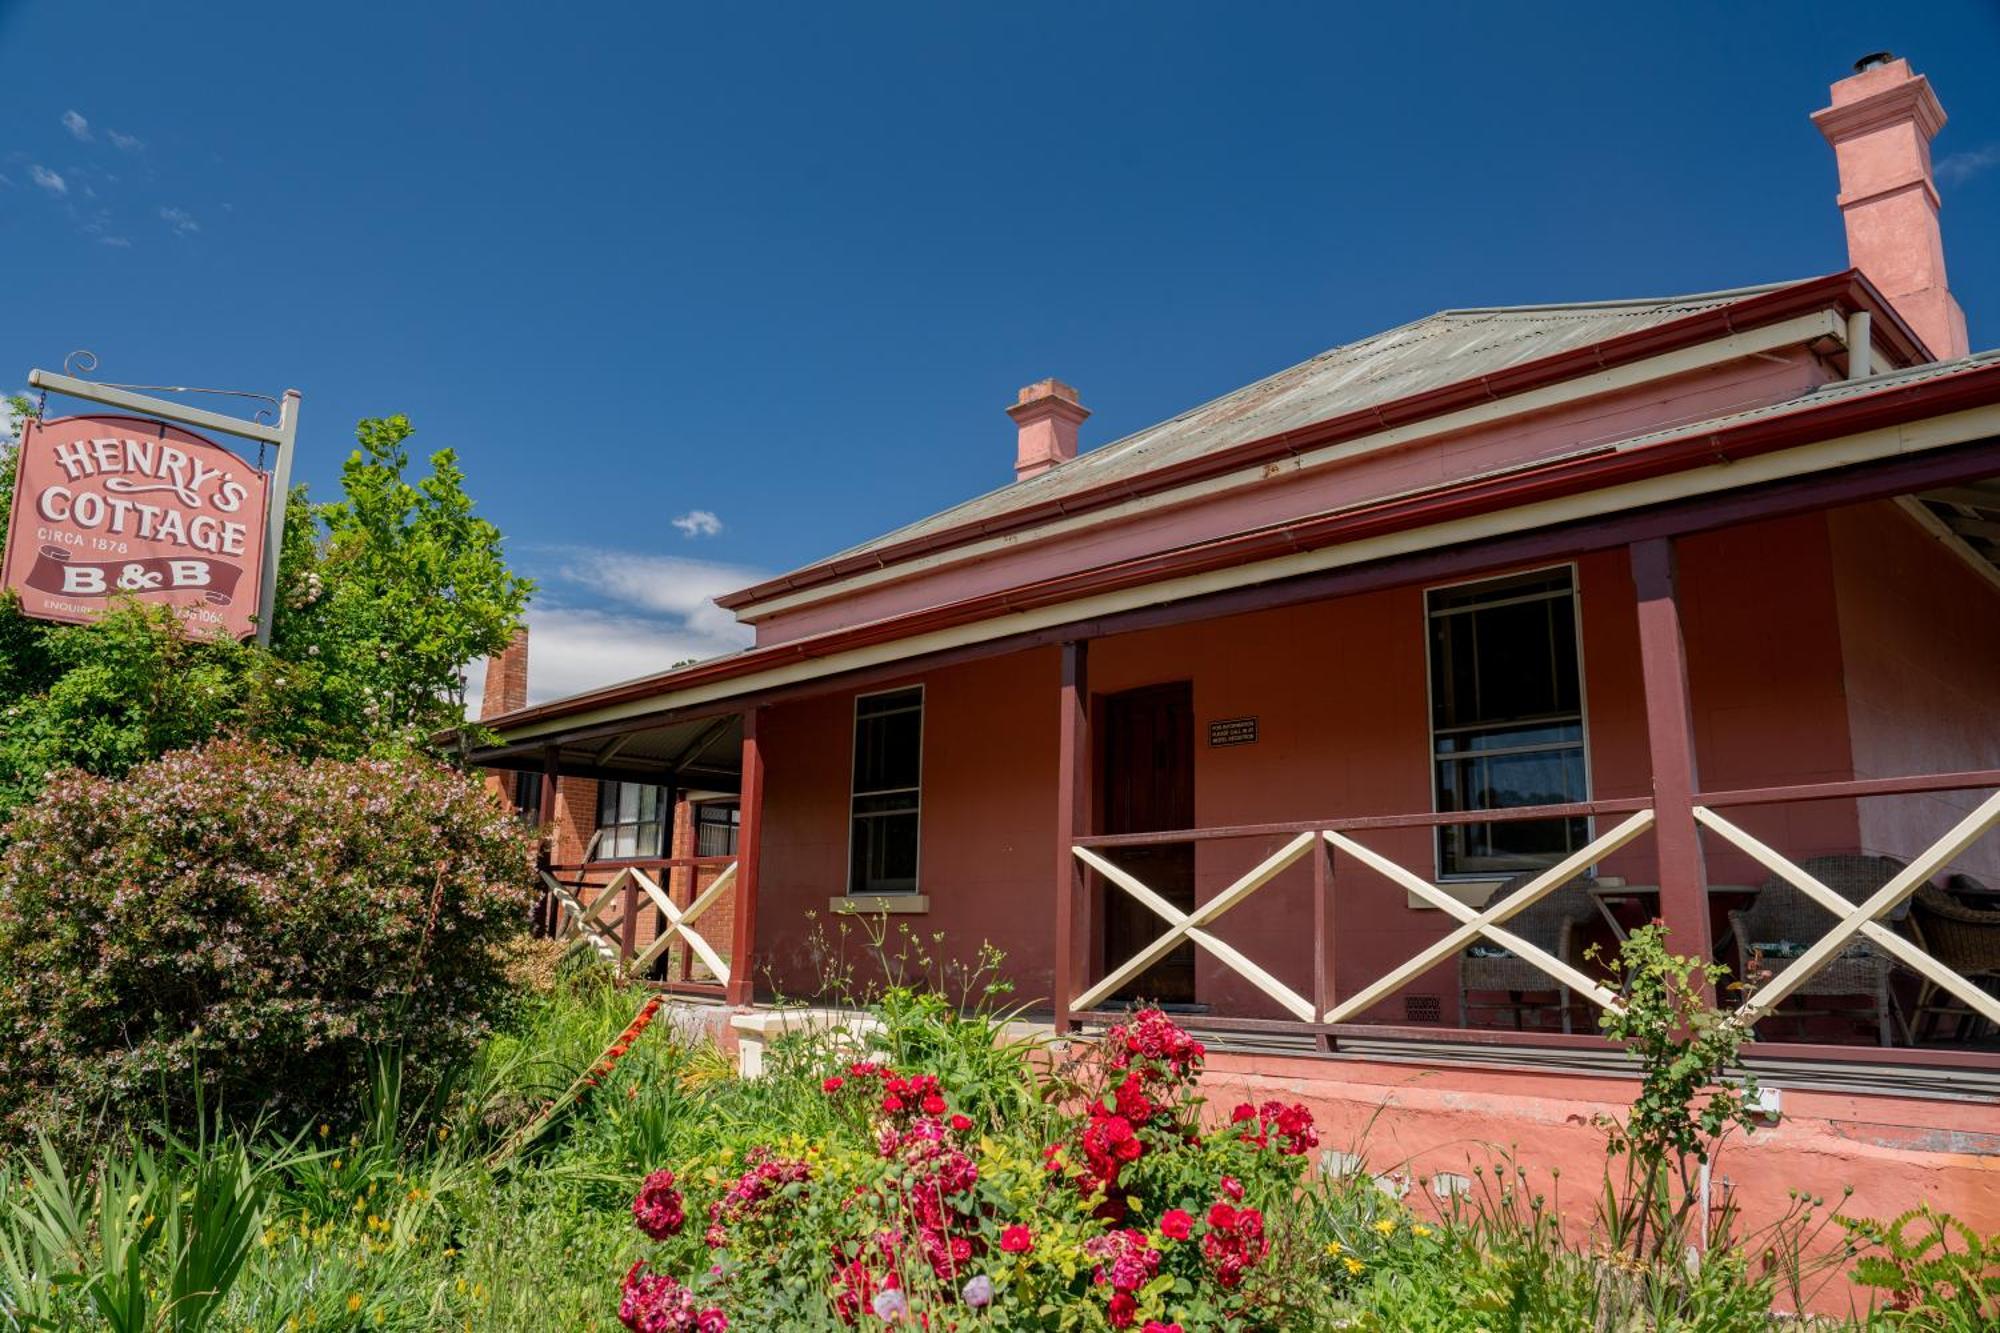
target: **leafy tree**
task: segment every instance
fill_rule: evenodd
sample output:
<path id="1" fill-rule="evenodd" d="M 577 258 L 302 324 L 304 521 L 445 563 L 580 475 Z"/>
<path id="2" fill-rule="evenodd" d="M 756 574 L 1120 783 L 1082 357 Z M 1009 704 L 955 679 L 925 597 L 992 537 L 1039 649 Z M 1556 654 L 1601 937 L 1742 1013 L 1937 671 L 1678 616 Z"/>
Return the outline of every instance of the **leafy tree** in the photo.
<path id="1" fill-rule="evenodd" d="M 342 498 L 314 506 L 302 486 L 294 489 L 283 538 L 272 648 L 186 637 L 170 612 L 129 602 L 90 626 L 51 625 L 24 617 L 12 596 L 0 598 L 0 817 L 32 797 L 53 772 L 72 766 L 114 777 L 153 757 L 225 734 L 243 734 L 300 755 L 342 757 L 427 751 L 434 735 L 463 725 L 465 664 L 505 648 L 533 586 L 507 569 L 498 528 L 476 515 L 453 451 L 437 452 L 425 477 L 408 479 L 410 421 L 398 415 L 358 423 L 358 448 L 342 468 Z M 0 543 L 15 486 L 15 450 L 0 445 Z"/>
<path id="2" fill-rule="evenodd" d="M 313 508 L 311 524 L 287 525 L 272 650 L 305 677 L 298 682 L 311 698 L 331 749 L 345 736 L 368 748 L 383 744 L 421 749 L 431 736 L 464 723 L 464 665 L 502 650 L 519 623 L 533 585 L 507 570 L 498 528 L 475 513 L 453 450 L 432 455 L 430 476 L 406 481 L 412 424 L 401 414 L 358 424 L 359 447 L 342 468 L 343 499 Z"/>

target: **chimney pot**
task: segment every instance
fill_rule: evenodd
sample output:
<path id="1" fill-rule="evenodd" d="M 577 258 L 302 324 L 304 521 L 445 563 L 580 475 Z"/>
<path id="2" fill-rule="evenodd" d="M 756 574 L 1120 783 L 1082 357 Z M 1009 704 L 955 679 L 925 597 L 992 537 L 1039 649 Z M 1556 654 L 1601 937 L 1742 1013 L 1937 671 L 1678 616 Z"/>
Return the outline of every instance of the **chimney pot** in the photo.
<path id="1" fill-rule="evenodd" d="M 1073 387 L 1055 378 L 1045 378 L 1019 389 L 1016 403 L 1006 410 L 1018 427 L 1016 469 L 1017 481 L 1033 477 L 1077 456 L 1079 424 L 1090 415 Z"/>
<path id="2" fill-rule="evenodd" d="M 1856 73 L 1832 85 L 1830 103 L 1811 117 L 1835 151 L 1840 183 L 1838 202 L 1844 216 L 1850 267 L 1861 271 L 1938 359 L 1966 356 L 1969 346 L 1964 315 L 1948 288 L 1939 215 L 1941 203 L 1932 169 L 1930 143 L 1945 123 L 1945 114 L 1927 79 L 1911 70 L 1907 60 L 1877 51 L 1855 62 Z"/>

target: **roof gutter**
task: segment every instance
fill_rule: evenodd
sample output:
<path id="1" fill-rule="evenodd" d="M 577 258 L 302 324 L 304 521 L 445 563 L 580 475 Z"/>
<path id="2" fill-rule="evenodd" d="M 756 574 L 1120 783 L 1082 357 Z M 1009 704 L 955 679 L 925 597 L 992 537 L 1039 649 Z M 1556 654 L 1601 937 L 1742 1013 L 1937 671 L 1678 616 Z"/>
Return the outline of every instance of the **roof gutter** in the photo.
<path id="1" fill-rule="evenodd" d="M 738 611 L 782 595 L 811 589 L 961 545 L 1021 531 L 1331 445 L 1442 416 L 1825 309 L 1879 316 L 1878 335 L 1902 366 L 1930 360 L 1930 353 L 1859 270 L 1807 280 L 1605 341 L 1530 361 L 1500 372 L 1452 384 L 1215 451 L 1196 458 L 848 556 L 823 561 L 715 599 L 722 608 Z"/>
<path id="2" fill-rule="evenodd" d="M 2000 403 L 2000 361 L 1912 383 L 1886 383 L 1879 389 L 1628 447 L 1608 445 L 1494 474 L 1362 504 L 789 642 L 764 647 L 507 714 L 481 724 L 523 740 L 562 720 L 638 702 L 701 690 L 705 699 L 719 697 L 715 686 L 863 649 L 1118 591 L 1539 504 L 1712 465 L 1737 463 L 1819 441 Z"/>

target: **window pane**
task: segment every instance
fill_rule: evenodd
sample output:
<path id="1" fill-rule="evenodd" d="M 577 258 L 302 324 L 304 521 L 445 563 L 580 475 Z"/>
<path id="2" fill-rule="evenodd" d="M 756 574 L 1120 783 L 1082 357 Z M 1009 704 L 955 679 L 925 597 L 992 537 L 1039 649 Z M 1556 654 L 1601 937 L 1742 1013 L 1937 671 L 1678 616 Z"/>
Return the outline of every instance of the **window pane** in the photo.
<path id="1" fill-rule="evenodd" d="M 916 887 L 918 836 L 918 814 L 912 811 L 908 813 L 862 817 L 853 820 L 852 876 L 851 891 L 859 894 L 912 893 Z"/>
<path id="2" fill-rule="evenodd" d="M 920 767 L 921 711 L 905 710 L 893 713 L 862 717 L 857 720 L 854 788 L 857 793 L 918 786 Z"/>

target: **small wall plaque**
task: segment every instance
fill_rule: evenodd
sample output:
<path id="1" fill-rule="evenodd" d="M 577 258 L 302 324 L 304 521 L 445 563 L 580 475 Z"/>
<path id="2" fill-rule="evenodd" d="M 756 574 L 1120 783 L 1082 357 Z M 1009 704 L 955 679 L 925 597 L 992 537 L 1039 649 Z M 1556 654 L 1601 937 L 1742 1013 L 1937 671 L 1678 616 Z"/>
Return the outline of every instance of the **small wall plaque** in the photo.
<path id="1" fill-rule="evenodd" d="M 1211 747 L 1227 747 L 1254 743 L 1259 739 L 1258 718 L 1254 716 L 1212 720 L 1208 726 L 1208 742 Z"/>

